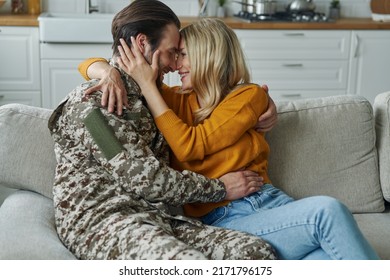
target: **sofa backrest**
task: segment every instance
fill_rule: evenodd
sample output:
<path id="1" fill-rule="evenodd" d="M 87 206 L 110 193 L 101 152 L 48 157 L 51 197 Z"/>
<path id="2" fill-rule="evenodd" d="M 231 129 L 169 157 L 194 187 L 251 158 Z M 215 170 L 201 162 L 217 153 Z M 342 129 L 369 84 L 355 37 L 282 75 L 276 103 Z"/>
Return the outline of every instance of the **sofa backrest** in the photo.
<path id="1" fill-rule="evenodd" d="M 374 113 L 376 121 L 376 127 L 377 141 L 376 145 L 378 150 L 379 160 L 380 180 L 384 197 L 390 203 L 390 91 L 379 94 L 375 99 L 374 104 Z"/>
<path id="2" fill-rule="evenodd" d="M 379 177 L 377 149 L 376 150 L 375 122 L 371 105 L 365 98 L 354 96 L 336 96 L 306 100 L 285 102 L 277 102 L 279 118 L 277 125 L 266 135 L 271 149 L 269 164 L 269 174 L 274 185 L 282 189 L 295 198 L 300 198 L 313 195 L 328 195 L 341 199 L 354 213 L 379 212 L 384 211 L 384 202 Z M 0 185 L 34 191 L 52 199 L 52 188 L 56 163 L 53 147 L 53 142 L 46 124 L 52 110 L 17 104 L 0 106 Z M 386 186 L 385 194 L 390 197 L 390 172 L 385 173 L 390 167 L 389 116 L 389 95 L 386 95 L 384 109 L 381 104 L 376 106 L 381 117 L 380 125 L 385 129 L 379 135 L 387 137 L 386 143 L 379 141 L 382 184 Z"/>
<path id="3" fill-rule="evenodd" d="M 293 197 L 298 198 L 315 195 L 327 195 L 340 199 L 353 213 L 376 212 L 384 211 L 384 203 L 379 178 L 377 151 L 375 145 L 376 138 L 375 131 L 375 122 L 372 107 L 368 101 L 362 97 L 349 95 L 351 96 L 337 96 L 295 101 L 283 101 L 277 102 L 279 120 L 276 126 L 267 135 L 267 139 L 270 145 L 269 175 L 274 185 L 282 189 Z"/>
<path id="4" fill-rule="evenodd" d="M 48 119 L 52 111 L 48 109 L 38 108 L 20 104 L 9 104 L 0 107 L 0 184 L 7 187 L 34 191 L 52 199 L 52 189 L 56 163 L 54 151 L 54 145 L 47 126 Z"/>

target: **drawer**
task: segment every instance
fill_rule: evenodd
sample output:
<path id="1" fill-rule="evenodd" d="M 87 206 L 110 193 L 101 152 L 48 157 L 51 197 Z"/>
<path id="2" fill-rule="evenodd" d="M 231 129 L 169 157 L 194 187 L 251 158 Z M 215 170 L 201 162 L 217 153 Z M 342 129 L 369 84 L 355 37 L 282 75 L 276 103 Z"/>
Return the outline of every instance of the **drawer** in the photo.
<path id="1" fill-rule="evenodd" d="M 252 82 L 259 84 L 267 84 L 270 88 L 280 90 L 302 89 L 309 90 L 314 90 L 318 89 L 323 90 L 346 90 L 348 82 L 348 69 L 349 65 L 348 61 L 322 61 L 292 60 L 287 62 L 262 60 L 251 60 L 249 66 L 251 70 L 252 78 Z"/>
<path id="2" fill-rule="evenodd" d="M 55 60 L 64 59 L 78 59 L 81 61 L 91 57 L 103 57 L 110 58 L 112 55 L 112 44 L 68 44 L 46 43 L 41 43 L 40 45 L 41 59 L 57 59 Z M 77 68 L 77 64 L 74 66 Z"/>
<path id="3" fill-rule="evenodd" d="M 83 60 L 62 60 L 46 59 L 41 61 L 41 67 L 42 75 L 44 82 L 42 85 L 42 106 L 45 108 L 55 108 L 72 90 L 85 81 L 78 71 L 76 66 Z"/>
<path id="4" fill-rule="evenodd" d="M 280 91 L 269 88 L 269 93 L 273 100 L 278 101 L 290 101 L 306 99 L 314 98 L 318 98 L 330 96 L 341 95 L 347 95 L 346 91 L 335 91 L 313 90 L 292 90 Z"/>
<path id="5" fill-rule="evenodd" d="M 0 26 L 0 59 L 1 63 L 0 72 L 0 90 L 40 90 L 40 81 L 38 28 L 20 27 L 14 27 Z"/>
<path id="6" fill-rule="evenodd" d="M 330 31 L 326 30 L 322 31 L 304 30 L 235 30 L 248 60 L 257 59 L 263 59 L 272 60 L 279 59 L 283 60 L 298 59 L 349 59 L 351 31 Z"/>
<path id="7" fill-rule="evenodd" d="M 40 92 L 36 91 L 37 92 L 20 92 L 16 91 L 14 92 L 4 91 L 0 91 L 0 106 L 7 104 L 16 103 L 40 107 L 41 105 L 40 96 Z"/>

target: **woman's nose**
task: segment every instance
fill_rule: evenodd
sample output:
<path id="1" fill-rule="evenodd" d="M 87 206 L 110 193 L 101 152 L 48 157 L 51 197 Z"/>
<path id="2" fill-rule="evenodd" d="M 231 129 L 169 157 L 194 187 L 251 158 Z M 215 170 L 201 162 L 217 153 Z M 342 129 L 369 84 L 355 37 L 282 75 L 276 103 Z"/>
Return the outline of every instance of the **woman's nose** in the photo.
<path id="1" fill-rule="evenodd" d="M 180 70 L 181 69 L 183 65 L 183 61 L 180 55 L 179 54 L 176 60 L 176 70 Z"/>
<path id="2" fill-rule="evenodd" d="M 171 61 L 171 64 L 170 62 L 169 67 L 171 71 L 172 72 L 176 71 L 177 67 L 177 62 L 175 61 Z"/>

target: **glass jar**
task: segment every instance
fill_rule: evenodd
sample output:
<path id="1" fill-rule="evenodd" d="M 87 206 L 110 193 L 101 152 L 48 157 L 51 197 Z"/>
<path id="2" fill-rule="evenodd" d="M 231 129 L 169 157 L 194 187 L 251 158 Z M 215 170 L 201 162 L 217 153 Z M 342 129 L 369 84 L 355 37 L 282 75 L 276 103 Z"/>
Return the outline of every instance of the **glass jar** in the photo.
<path id="1" fill-rule="evenodd" d="M 41 4 L 40 0 L 28 0 L 28 13 L 31 14 L 40 14 L 41 12 Z"/>
<path id="2" fill-rule="evenodd" d="M 23 7 L 23 3 L 22 0 L 12 0 L 11 4 L 12 13 L 17 14 L 23 13 L 24 11 Z"/>

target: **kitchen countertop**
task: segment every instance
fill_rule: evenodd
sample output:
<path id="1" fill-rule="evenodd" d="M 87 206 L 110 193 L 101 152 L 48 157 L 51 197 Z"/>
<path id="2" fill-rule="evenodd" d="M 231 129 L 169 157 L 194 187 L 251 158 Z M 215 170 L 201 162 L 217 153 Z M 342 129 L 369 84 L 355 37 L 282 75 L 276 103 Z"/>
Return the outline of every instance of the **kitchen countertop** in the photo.
<path id="1" fill-rule="evenodd" d="M 340 19 L 334 22 L 311 23 L 303 22 L 270 22 L 248 23 L 240 19 L 232 17 L 224 18 L 224 20 L 231 28 L 238 29 L 288 29 L 295 30 L 293 29 L 332 30 L 390 30 L 390 22 L 378 22 L 374 21 L 370 18 L 346 18 Z M 38 15 L 32 15 L 22 14 L 18 15 L 10 14 L 0 14 L 0 26 L 39 26 Z M 180 17 L 183 27 L 199 19 L 198 17 Z"/>
<path id="2" fill-rule="evenodd" d="M 25 26 L 29 27 L 30 26 L 34 27 L 34 26 L 38 27 L 39 23 L 37 19 L 39 15 L 19 14 L 0 14 L 0 26 Z"/>

